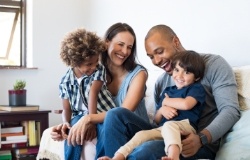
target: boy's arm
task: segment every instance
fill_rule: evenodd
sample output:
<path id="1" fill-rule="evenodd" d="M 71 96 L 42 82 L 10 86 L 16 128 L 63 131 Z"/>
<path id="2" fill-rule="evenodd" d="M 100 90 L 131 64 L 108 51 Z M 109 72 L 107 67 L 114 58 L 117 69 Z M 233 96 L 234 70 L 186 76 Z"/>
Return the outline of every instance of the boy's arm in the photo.
<path id="1" fill-rule="evenodd" d="M 97 112 L 97 105 L 98 95 L 104 82 L 102 81 L 96 80 L 92 82 L 92 84 L 90 88 L 89 97 L 88 106 L 89 114 L 96 114 Z"/>
<path id="2" fill-rule="evenodd" d="M 179 110 L 189 110 L 193 108 L 197 103 L 197 100 L 194 98 L 190 96 L 188 96 L 185 98 L 170 98 L 166 95 L 164 96 L 166 96 L 163 101 L 162 104 L 164 106 L 170 106 Z"/>
<path id="3" fill-rule="evenodd" d="M 157 124 L 159 124 L 161 121 L 163 117 L 164 117 L 169 120 L 173 118 L 178 115 L 177 109 L 172 107 L 167 106 L 163 106 L 158 110 L 157 111 L 155 115 L 154 120 L 156 123 Z"/>
<path id="4" fill-rule="evenodd" d="M 61 129 L 61 133 L 63 138 L 67 138 L 68 130 L 69 128 L 70 130 L 71 125 L 70 127 L 70 123 L 72 112 L 69 101 L 68 99 L 62 99 L 63 109 L 62 116 L 63 124 L 60 129 Z"/>
<path id="5" fill-rule="evenodd" d="M 62 99 L 63 110 L 62 115 L 62 119 L 63 123 L 67 122 L 65 123 L 70 123 L 72 113 L 69 101 L 68 99 Z"/>
<path id="6" fill-rule="evenodd" d="M 163 116 L 162 115 L 160 110 L 161 109 L 157 110 L 155 116 L 154 115 L 154 120 L 156 124 L 159 124 Z"/>

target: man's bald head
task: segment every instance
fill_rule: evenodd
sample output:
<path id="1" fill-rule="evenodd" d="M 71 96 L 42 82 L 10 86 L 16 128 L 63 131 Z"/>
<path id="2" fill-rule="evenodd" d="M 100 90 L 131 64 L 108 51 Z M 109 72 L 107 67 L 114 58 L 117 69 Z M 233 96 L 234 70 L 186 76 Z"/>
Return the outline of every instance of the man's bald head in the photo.
<path id="1" fill-rule="evenodd" d="M 161 24 L 159 25 L 153 26 L 148 32 L 145 38 L 145 41 L 154 34 L 157 33 L 159 33 L 162 37 L 163 38 L 169 41 L 172 41 L 173 39 L 176 35 L 174 31 L 169 27 L 165 25 Z"/>

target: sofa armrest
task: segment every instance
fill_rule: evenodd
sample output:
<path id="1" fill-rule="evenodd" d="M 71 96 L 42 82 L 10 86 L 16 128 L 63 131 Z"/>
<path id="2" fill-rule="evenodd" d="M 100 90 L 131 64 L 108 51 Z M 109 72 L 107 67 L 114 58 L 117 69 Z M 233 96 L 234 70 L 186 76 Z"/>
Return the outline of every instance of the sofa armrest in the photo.
<path id="1" fill-rule="evenodd" d="M 54 113 L 59 114 L 61 114 L 63 110 L 54 110 Z"/>
<path id="2" fill-rule="evenodd" d="M 64 160 L 64 141 L 55 141 L 51 138 L 50 133 L 52 129 L 52 127 L 51 127 L 49 128 L 48 128 L 43 132 L 42 137 L 40 142 L 39 151 L 36 159 L 39 160 L 43 159 L 58 160 Z"/>

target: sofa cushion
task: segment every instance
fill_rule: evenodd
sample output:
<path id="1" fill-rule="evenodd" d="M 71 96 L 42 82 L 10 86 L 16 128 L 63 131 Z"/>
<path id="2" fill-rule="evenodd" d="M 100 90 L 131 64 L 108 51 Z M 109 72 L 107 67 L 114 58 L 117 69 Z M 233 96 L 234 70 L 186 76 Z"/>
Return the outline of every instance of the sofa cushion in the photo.
<path id="1" fill-rule="evenodd" d="M 238 87 L 238 96 L 239 100 L 240 108 L 242 111 L 245 110 L 250 109 L 250 65 L 246 65 L 248 66 L 234 67 L 233 68 L 235 75 Z"/>
<path id="2" fill-rule="evenodd" d="M 249 125 L 250 117 L 250 110 L 244 110 L 246 111 L 242 111 L 240 120 L 233 126 L 232 130 L 225 135 L 222 139 L 220 148 L 216 156 L 216 160 L 249 160 L 250 158 L 250 151 L 249 153 L 250 145 L 249 141 L 250 137 L 250 129 Z"/>
<path id="3" fill-rule="evenodd" d="M 250 65 L 246 66 L 236 67 L 233 67 L 238 87 L 238 95 L 241 113 L 241 117 L 239 120 L 233 127 L 222 139 L 220 148 L 216 156 L 216 160 L 226 160 L 230 159 L 237 160 L 241 160 L 250 159 L 250 153 L 249 151 L 250 145 L 249 141 L 250 137 L 250 129 L 249 125 L 250 117 L 250 79 Z"/>

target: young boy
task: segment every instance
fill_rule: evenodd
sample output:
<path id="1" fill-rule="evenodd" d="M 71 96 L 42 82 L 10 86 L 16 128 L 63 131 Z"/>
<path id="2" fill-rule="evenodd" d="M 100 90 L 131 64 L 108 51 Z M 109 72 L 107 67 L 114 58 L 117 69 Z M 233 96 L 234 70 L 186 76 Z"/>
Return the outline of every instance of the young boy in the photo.
<path id="1" fill-rule="evenodd" d="M 80 117 L 89 114 L 93 114 L 108 110 L 115 107 L 115 105 L 113 101 L 110 93 L 107 89 L 106 84 L 106 73 L 105 69 L 103 65 L 99 63 L 99 55 L 106 50 L 105 42 L 102 41 L 95 33 L 86 31 L 85 29 L 76 29 L 66 35 L 61 44 L 61 48 L 60 55 L 62 60 L 66 65 L 70 67 L 61 81 L 59 86 L 60 92 L 60 97 L 62 100 L 63 107 L 63 111 L 62 118 L 64 123 L 62 129 L 65 133 L 65 139 L 67 136 L 66 130 L 70 129 L 71 125 L 70 122 L 74 123 L 73 118 L 79 115 Z"/>
<path id="2" fill-rule="evenodd" d="M 203 105 L 205 101 L 205 91 L 203 87 L 199 82 L 203 77 L 205 68 L 204 62 L 200 55 L 193 51 L 185 51 L 183 52 L 179 52 L 174 58 L 171 65 L 174 69 L 172 75 L 172 77 L 175 83 L 175 86 L 165 88 L 164 92 L 161 96 L 161 100 L 157 107 L 157 111 L 154 119 L 157 124 L 162 127 L 154 129 L 141 131 L 136 133 L 134 137 L 117 151 L 112 159 L 119 160 L 126 159 L 127 156 L 132 152 L 134 148 L 147 141 L 157 139 L 164 139 L 165 145 L 165 151 L 167 156 L 163 157 L 162 156 L 162 160 L 179 160 L 179 156 L 182 150 L 181 139 L 181 131 L 186 131 L 196 133 L 197 126 L 199 117 L 203 108 Z M 105 160 L 110 159 L 109 157 L 102 157 L 98 160 Z"/>

